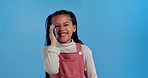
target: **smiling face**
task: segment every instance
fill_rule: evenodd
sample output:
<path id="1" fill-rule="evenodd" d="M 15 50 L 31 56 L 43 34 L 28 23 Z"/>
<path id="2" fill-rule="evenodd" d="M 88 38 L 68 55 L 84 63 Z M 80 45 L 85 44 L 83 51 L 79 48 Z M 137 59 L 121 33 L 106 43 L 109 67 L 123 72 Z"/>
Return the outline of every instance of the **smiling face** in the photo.
<path id="1" fill-rule="evenodd" d="M 52 22 L 53 24 L 56 28 L 57 38 L 58 42 L 63 43 L 69 43 L 72 41 L 72 37 L 71 39 L 73 32 L 77 31 L 76 30 L 76 26 L 74 25 L 73 24 L 69 15 L 65 14 L 60 14 L 62 15 L 57 15 L 53 17 Z"/>

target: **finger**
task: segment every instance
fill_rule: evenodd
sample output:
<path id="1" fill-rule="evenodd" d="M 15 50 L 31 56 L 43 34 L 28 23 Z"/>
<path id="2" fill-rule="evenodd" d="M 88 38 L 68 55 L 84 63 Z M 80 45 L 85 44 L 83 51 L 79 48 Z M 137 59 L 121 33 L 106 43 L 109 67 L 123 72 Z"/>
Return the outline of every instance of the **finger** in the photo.
<path id="1" fill-rule="evenodd" d="M 50 26 L 51 31 L 52 30 L 56 27 L 52 24 L 51 26 Z"/>

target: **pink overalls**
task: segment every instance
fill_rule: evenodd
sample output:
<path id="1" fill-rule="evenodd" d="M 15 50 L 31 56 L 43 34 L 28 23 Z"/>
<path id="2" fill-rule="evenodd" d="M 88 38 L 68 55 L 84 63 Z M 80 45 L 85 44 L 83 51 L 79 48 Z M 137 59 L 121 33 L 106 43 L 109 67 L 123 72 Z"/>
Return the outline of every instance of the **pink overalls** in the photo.
<path id="1" fill-rule="evenodd" d="M 50 75 L 50 78 L 84 78 L 84 62 L 83 57 L 81 44 L 77 43 L 76 44 L 77 52 L 67 53 L 60 53 L 59 58 L 60 58 L 59 65 L 59 73 L 52 75 Z"/>

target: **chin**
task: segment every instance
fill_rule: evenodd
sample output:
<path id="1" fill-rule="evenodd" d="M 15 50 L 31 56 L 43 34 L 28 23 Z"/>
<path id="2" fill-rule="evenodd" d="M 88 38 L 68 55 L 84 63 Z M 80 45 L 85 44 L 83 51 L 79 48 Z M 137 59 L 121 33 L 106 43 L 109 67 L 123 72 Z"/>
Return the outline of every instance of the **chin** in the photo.
<path id="1" fill-rule="evenodd" d="M 58 39 L 58 42 L 63 43 L 69 43 L 69 40 L 63 39 Z"/>
<path id="2" fill-rule="evenodd" d="M 62 43 L 66 43 L 68 41 L 64 40 L 58 40 L 58 42 Z"/>

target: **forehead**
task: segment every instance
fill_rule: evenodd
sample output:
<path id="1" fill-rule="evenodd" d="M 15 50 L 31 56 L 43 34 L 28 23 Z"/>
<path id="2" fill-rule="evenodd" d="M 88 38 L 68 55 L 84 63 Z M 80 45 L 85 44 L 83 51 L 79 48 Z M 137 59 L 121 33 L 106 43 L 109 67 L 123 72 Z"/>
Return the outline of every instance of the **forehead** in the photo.
<path id="1" fill-rule="evenodd" d="M 71 17 L 67 14 L 59 14 L 61 15 L 57 15 L 52 18 L 52 22 L 56 23 L 57 22 L 71 22 Z"/>

